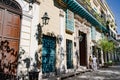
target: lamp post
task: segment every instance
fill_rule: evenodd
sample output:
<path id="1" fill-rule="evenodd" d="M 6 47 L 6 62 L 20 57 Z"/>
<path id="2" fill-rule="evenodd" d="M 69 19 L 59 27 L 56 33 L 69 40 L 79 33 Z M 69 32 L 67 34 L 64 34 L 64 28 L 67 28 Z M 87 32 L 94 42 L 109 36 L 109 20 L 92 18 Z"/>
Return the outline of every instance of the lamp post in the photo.
<path id="1" fill-rule="evenodd" d="M 44 25 L 48 25 L 50 17 L 49 19 L 48 15 L 46 11 L 43 16 L 42 18 L 41 16 L 42 22 L 42 24 L 39 23 L 37 26 L 38 28 L 38 32 L 37 37 L 38 41 L 38 45 L 41 44 L 42 40 L 41 42 L 42 34 L 42 27 L 44 27 Z"/>

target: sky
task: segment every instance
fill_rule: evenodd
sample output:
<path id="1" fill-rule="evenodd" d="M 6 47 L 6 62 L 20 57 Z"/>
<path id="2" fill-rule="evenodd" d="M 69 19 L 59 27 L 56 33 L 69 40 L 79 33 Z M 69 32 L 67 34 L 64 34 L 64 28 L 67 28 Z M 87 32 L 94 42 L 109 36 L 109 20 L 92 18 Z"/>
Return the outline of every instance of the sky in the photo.
<path id="1" fill-rule="evenodd" d="M 117 27 L 117 31 L 119 35 L 120 33 L 120 0 L 106 0 L 108 5 L 112 11 L 114 15 L 116 21 Z"/>

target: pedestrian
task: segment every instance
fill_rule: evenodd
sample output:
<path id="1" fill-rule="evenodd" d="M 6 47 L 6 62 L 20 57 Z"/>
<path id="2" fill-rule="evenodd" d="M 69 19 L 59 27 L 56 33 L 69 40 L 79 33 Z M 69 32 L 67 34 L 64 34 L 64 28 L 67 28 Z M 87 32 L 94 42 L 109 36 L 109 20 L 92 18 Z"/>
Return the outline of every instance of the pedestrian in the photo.
<path id="1" fill-rule="evenodd" d="M 93 65 L 92 66 L 94 71 L 98 70 L 97 69 L 97 57 L 96 59 L 95 55 L 93 55 L 93 60 L 92 58 L 93 62 Z"/>
<path id="2" fill-rule="evenodd" d="M 91 55 L 89 58 L 89 68 L 92 69 L 92 67 L 93 61 Z"/>

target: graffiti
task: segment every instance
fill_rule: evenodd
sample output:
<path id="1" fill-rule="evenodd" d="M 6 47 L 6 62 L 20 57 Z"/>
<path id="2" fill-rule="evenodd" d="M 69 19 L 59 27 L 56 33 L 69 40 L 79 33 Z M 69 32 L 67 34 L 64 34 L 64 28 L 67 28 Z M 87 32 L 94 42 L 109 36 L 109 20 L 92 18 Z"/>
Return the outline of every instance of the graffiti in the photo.
<path id="1" fill-rule="evenodd" d="M 1 41 L 0 44 L 0 72 L 5 74 L 16 75 L 17 69 L 17 51 L 16 51 L 12 48 L 10 48 L 9 43 L 6 39 L 5 41 Z"/>

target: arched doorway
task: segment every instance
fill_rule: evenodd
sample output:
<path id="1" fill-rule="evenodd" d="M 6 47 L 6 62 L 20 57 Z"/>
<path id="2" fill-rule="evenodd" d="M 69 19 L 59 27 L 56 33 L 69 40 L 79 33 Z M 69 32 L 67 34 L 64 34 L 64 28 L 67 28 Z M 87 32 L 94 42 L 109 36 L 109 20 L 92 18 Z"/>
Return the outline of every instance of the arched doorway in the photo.
<path id="1" fill-rule="evenodd" d="M 2 75 L 2 80 L 6 80 L 8 78 L 4 77 L 7 75 L 8 77 L 12 75 L 13 76 L 15 76 L 17 71 L 17 56 L 19 49 L 20 33 L 21 27 L 20 29 L 21 21 L 22 10 L 19 4 L 14 0 L 0 0 L 0 75 Z"/>

